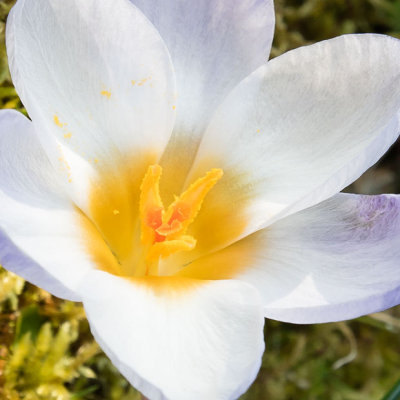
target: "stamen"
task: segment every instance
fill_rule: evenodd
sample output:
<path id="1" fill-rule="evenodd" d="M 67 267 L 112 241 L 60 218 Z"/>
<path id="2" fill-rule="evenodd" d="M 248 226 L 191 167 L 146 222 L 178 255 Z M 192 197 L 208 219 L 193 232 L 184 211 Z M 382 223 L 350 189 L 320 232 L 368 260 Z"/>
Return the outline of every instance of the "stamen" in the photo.
<path id="1" fill-rule="evenodd" d="M 146 253 L 145 260 L 147 267 L 147 274 L 152 275 L 158 273 L 158 259 L 165 258 L 179 251 L 191 251 L 196 245 L 196 239 L 188 235 L 185 235 L 187 229 L 197 216 L 200 210 L 205 197 L 214 186 L 223 176 L 223 171 L 220 169 L 213 169 L 206 173 L 206 175 L 195 182 L 180 196 L 176 198 L 166 211 L 160 196 L 159 185 L 162 172 L 162 168 L 158 165 L 153 165 L 148 168 L 141 186 L 140 207 L 141 229 L 141 240 Z"/>
<path id="2" fill-rule="evenodd" d="M 157 165 L 149 166 L 141 185 L 140 206 L 141 228 L 141 241 L 145 244 L 151 244 L 155 242 L 156 236 L 156 230 L 162 223 L 162 215 L 164 211 L 164 207 L 159 192 L 159 183 L 162 172 L 162 168 Z"/>
<path id="3" fill-rule="evenodd" d="M 188 189 L 169 206 L 167 211 L 163 217 L 163 222 L 171 225 L 175 221 L 181 222 L 181 228 L 179 232 L 173 232 L 174 236 L 184 233 L 188 227 L 194 220 L 197 216 L 204 199 L 208 193 L 213 187 L 223 176 L 223 171 L 220 169 L 212 169 L 203 177 L 194 182 Z"/>

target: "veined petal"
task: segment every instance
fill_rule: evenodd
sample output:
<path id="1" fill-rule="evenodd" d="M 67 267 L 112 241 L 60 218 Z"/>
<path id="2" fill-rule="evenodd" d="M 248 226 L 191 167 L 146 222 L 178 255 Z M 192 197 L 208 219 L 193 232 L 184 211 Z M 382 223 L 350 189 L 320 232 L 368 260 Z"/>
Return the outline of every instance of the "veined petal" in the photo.
<path id="1" fill-rule="evenodd" d="M 127 280 L 99 271 L 88 274 L 81 289 L 84 305 L 94 336 L 112 361 L 132 384 L 151 400 L 168 399 L 172 400 L 235 399 L 245 391 L 254 379 L 259 369 L 264 346 L 263 335 L 263 315 L 257 291 L 245 283 L 234 281 L 196 281 L 188 279 L 161 277 Z"/>
<path id="2" fill-rule="evenodd" d="M 215 109 L 232 89 L 244 78 L 268 60 L 273 37 L 274 25 L 273 0 L 242 0 L 238 1 L 222 0 L 198 0 L 194 1 L 170 0 L 131 0 L 146 15 L 159 31 L 171 55 L 177 78 L 177 91 L 176 106 L 177 118 L 172 138 L 167 152 L 163 158 L 163 165 L 167 182 L 174 182 L 173 186 L 164 187 L 163 192 L 168 195 L 168 202 L 172 201 L 174 193 L 180 193 L 186 176 L 193 161 L 201 137 Z M 179 175 L 175 169 L 169 167 L 173 165 L 179 165 Z"/>
<path id="3" fill-rule="evenodd" d="M 62 283 L 49 273 L 40 265 L 27 255 L 11 241 L 9 237 L 0 229 L 0 265 L 6 269 L 17 274 L 33 284 L 46 290 L 57 297 L 73 301 L 80 301 L 79 295 L 69 289 Z"/>
<path id="4" fill-rule="evenodd" d="M 400 41 L 390 37 L 378 35 L 349 35 L 297 49 L 271 61 L 246 79 L 232 92 L 217 112 L 202 141 L 192 173 L 188 179 L 189 183 L 212 167 L 224 169 L 224 178 L 206 200 L 202 210 L 204 219 L 200 218 L 195 223 L 208 225 L 214 217 L 216 207 L 223 207 L 221 200 L 229 198 L 231 206 L 227 207 L 219 222 L 225 231 L 231 231 L 232 220 L 236 225 L 239 215 L 248 223 L 241 236 L 266 226 L 279 218 L 327 199 L 344 188 L 378 160 L 398 136 L 399 130 L 398 111 L 400 107 Z"/>
<path id="5" fill-rule="evenodd" d="M 19 0 L 10 15 L 7 26 L 7 46 L 13 80 L 19 94 L 40 135 L 40 139 L 54 166 L 63 173 L 64 179 L 74 200 L 83 210 L 87 211 L 88 181 L 94 180 L 106 170 L 115 174 L 115 182 L 118 186 L 121 166 L 139 168 L 144 159 L 156 160 L 163 150 L 171 134 L 174 118 L 173 101 L 175 92 L 173 71 L 169 55 L 161 38 L 153 26 L 137 8 L 127 0 L 102 0 L 100 5 L 97 0 Z"/>
<path id="6" fill-rule="evenodd" d="M 40 145 L 32 123 L 21 114 L 15 111 L 2 110 L 0 116 L 0 262 L 4 267 L 57 296 L 73 300 L 81 299 L 75 290 L 83 276 L 93 265 L 86 251 L 77 222 L 82 217 L 64 193 L 57 175 Z"/>
<path id="7" fill-rule="evenodd" d="M 221 251 L 182 270 L 181 276 L 189 275 L 195 278 L 220 279 L 234 278 L 244 280 L 257 288 L 263 298 L 266 317 L 294 323 L 316 323 L 350 319 L 365 314 L 384 310 L 400 303 L 400 196 L 392 195 L 367 196 L 363 195 L 339 194 L 325 202 L 285 218 Z"/>

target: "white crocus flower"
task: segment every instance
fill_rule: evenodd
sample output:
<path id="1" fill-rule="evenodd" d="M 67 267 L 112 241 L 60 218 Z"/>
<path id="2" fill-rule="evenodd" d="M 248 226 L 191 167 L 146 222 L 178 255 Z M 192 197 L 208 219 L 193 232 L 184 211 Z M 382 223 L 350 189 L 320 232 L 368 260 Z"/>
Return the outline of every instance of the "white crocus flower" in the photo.
<path id="1" fill-rule="evenodd" d="M 264 347 L 263 333 L 264 317 L 299 323 L 336 321 L 378 311 L 400 303 L 400 197 L 393 195 L 371 196 L 337 194 L 380 158 L 398 136 L 400 99 L 400 41 L 381 35 L 349 35 L 295 50 L 266 63 L 274 24 L 273 5 L 271 0 L 19 0 L 10 15 L 7 27 L 7 45 L 13 80 L 32 121 L 13 111 L 0 112 L 0 262 L 8 269 L 60 297 L 83 302 L 94 335 L 109 357 L 130 382 L 151 399 L 235 399 L 248 388 L 258 372 Z"/>

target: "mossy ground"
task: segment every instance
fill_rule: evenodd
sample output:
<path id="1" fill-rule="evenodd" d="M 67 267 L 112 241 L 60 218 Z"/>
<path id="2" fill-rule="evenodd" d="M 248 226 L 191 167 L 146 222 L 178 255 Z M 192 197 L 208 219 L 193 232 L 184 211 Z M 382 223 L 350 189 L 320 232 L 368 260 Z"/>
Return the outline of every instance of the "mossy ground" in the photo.
<path id="1" fill-rule="evenodd" d="M 0 269 L 0 398 L 10 400 L 59 400 L 76 399 L 99 400 L 137 400 L 142 398 L 120 375 L 93 341 L 81 305 L 55 299 L 45 292 Z M 386 312 L 346 322 L 305 326 L 266 321 L 265 333 L 267 348 L 259 376 L 249 391 L 241 399 L 310 400 L 317 399 L 350 400 L 381 399 L 400 377 L 400 306 Z M 290 49 L 346 33 L 361 32 L 384 33 L 400 37 L 400 0 L 275 0 L 277 14 L 276 33 L 272 54 L 273 58 Z M 400 144 L 396 144 L 384 159 L 351 187 L 351 191 L 361 193 L 400 192 Z M 0 0 L 0 100 L 2 107 L 23 110 L 9 77 L 4 44 L 4 22 L 14 0 Z"/>

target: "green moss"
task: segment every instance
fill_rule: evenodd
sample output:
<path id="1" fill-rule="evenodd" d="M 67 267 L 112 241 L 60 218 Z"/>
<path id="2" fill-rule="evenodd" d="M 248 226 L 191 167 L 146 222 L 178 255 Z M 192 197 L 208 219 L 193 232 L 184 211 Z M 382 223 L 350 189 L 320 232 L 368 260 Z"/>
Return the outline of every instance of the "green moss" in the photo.
<path id="1" fill-rule="evenodd" d="M 85 363 L 100 352 L 98 346 L 93 340 L 85 343 L 76 343 L 80 332 L 78 319 L 64 322 L 57 328 L 53 327 L 51 321 L 43 322 L 44 316 L 39 313 L 39 307 L 31 306 L 21 312 L 17 326 L 24 328 L 11 348 L 4 369 L 4 381 L 3 396 L 8 399 L 50 399 L 59 400 L 70 399 L 72 395 L 78 396 L 75 387 L 76 382 L 84 378 L 86 387 L 90 385 L 90 379 L 94 379 L 97 375 Z"/>

